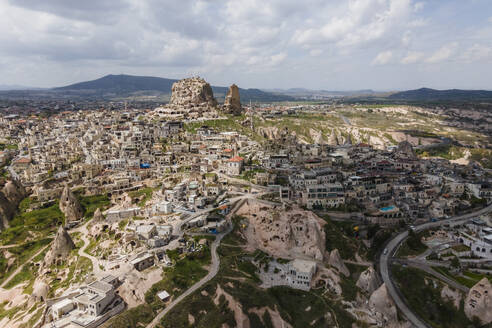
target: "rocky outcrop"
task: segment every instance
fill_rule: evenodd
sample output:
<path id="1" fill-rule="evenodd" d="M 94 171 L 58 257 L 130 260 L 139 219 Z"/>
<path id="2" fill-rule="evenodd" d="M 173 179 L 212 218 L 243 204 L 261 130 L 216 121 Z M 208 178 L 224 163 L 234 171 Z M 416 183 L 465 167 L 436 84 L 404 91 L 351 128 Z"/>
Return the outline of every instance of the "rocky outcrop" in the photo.
<path id="1" fill-rule="evenodd" d="M 59 204 L 60 209 L 64 214 L 67 222 L 76 221 L 80 220 L 83 216 L 83 211 L 81 206 L 78 200 L 72 192 L 68 186 L 65 186 L 62 193 Z"/>
<path id="2" fill-rule="evenodd" d="M 22 185 L 18 182 L 13 180 L 6 180 L 0 190 L 0 231 L 4 228 L 8 227 L 9 222 L 13 217 L 19 204 L 26 195 L 26 192 Z"/>
<path id="3" fill-rule="evenodd" d="M 298 208 L 294 208 L 288 211 L 264 204 L 256 200 L 248 200 L 238 209 L 236 213 L 245 217 L 250 221 L 246 231 L 248 243 L 253 248 L 258 248 L 268 253 L 278 257 L 286 258 L 307 257 L 318 260 L 323 260 L 325 247 L 325 236 L 322 226 L 321 219 L 311 212 L 305 211 Z"/>
<path id="4" fill-rule="evenodd" d="M 475 317 L 479 318 L 482 324 L 487 324 L 492 322 L 492 313 L 491 309 L 492 305 L 492 288 L 491 284 L 487 278 L 484 278 L 481 280 L 471 288 L 465 300 L 464 305 L 464 311 L 469 319 L 473 319 Z"/>
<path id="5" fill-rule="evenodd" d="M 355 285 L 369 294 L 372 294 L 379 286 L 379 282 L 378 277 L 376 272 L 372 266 L 371 266 L 361 273 Z"/>
<path id="6" fill-rule="evenodd" d="M 350 274 L 350 272 L 344 263 L 339 253 L 338 249 L 334 249 L 330 254 L 328 264 L 329 262 L 329 265 L 337 269 L 339 272 L 348 277 Z"/>
<path id="7" fill-rule="evenodd" d="M 237 85 L 234 84 L 230 86 L 224 101 L 223 110 L 226 113 L 237 115 L 240 115 L 242 111 L 242 108 L 240 100 L 239 87 L 238 89 Z"/>
<path id="8" fill-rule="evenodd" d="M 47 298 L 49 290 L 49 285 L 45 282 L 42 280 L 38 279 L 36 279 L 33 285 L 33 290 L 31 295 L 29 298 L 29 303 L 43 302 L 47 300 Z"/>
<path id="9" fill-rule="evenodd" d="M 43 264 L 44 267 L 48 267 L 64 261 L 67 259 L 70 253 L 75 247 L 73 241 L 68 233 L 61 225 L 58 230 L 54 240 L 48 252 L 46 253 Z"/>
<path id="10" fill-rule="evenodd" d="M 369 299 L 369 307 L 377 312 L 377 313 L 383 317 L 381 319 L 389 325 L 389 323 L 394 323 L 398 322 L 397 314 L 397 310 L 395 305 L 393 301 L 390 297 L 387 290 L 386 285 L 383 283 L 379 288 L 372 293 Z"/>
<path id="11" fill-rule="evenodd" d="M 415 159 L 416 157 L 413 147 L 411 143 L 405 140 L 406 141 L 403 141 L 398 144 L 397 153 L 401 156 L 406 158 Z"/>
<path id="12" fill-rule="evenodd" d="M 203 79 L 199 77 L 193 77 L 191 78 L 187 78 L 174 83 L 172 87 L 172 94 L 169 104 L 156 108 L 152 115 L 176 119 L 188 118 L 192 119 L 204 117 L 212 118 L 217 116 L 217 102 L 214 97 L 212 87 Z"/>
<path id="13" fill-rule="evenodd" d="M 190 78 L 187 78 L 174 83 L 172 87 L 172 93 L 170 101 L 170 105 L 187 107 L 200 106 L 205 106 L 216 107 L 217 103 L 213 95 L 212 86 L 203 79 L 199 77 L 194 77 Z"/>

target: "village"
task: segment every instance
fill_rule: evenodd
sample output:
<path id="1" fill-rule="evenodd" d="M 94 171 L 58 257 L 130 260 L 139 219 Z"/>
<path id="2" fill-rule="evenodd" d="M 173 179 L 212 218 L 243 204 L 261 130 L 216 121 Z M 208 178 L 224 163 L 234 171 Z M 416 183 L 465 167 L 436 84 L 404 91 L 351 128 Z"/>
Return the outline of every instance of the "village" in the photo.
<path id="1" fill-rule="evenodd" d="M 0 151 L 0 159 L 19 194 L 28 195 L 25 213 L 57 206 L 63 214 L 55 233 L 40 228 L 41 222 L 27 237 L 32 240 L 51 236 L 54 240 L 41 263 L 29 302 L 42 302 L 46 305 L 36 323 L 36 327 L 96 327 L 124 310 L 144 302 L 146 291 L 160 280 L 162 271 L 176 264 L 173 256 L 208 252 L 214 238 L 227 234 L 232 228 L 234 216 L 250 217 L 245 229 L 258 248 L 285 260 L 271 261 L 259 275 L 265 288 L 282 285 L 307 290 L 319 283 L 324 251 L 307 235 L 309 231 L 320 231 L 315 218 L 310 218 L 308 212 L 329 213 L 338 219 L 354 223 L 354 235 L 364 237 L 366 231 L 357 229 L 369 225 L 407 229 L 426 222 L 435 222 L 485 206 L 492 200 L 492 185 L 486 171 L 478 164 L 461 165 L 442 159 L 421 159 L 416 155 L 417 139 L 404 140 L 395 145 L 377 148 L 362 142 L 354 143 L 348 138 L 343 144 L 301 143 L 289 132 L 272 135 L 269 147 L 249 136 L 234 130 L 219 129 L 208 123 L 212 120 L 226 120 L 231 116 L 245 115 L 244 127 L 253 129 L 255 109 L 241 105 L 237 86 L 232 85 L 223 105 L 218 105 L 208 84 L 202 79 L 195 77 L 175 83 L 170 103 L 152 110 L 138 109 L 67 111 L 49 117 L 8 115 L 0 117 L 0 135 L 16 148 Z M 443 237 L 431 253 L 438 259 L 452 253 L 460 258 L 460 262 L 489 274 L 492 251 L 492 220 L 486 216 L 462 224 L 444 228 L 427 239 Z M 50 292 L 56 282 L 65 279 L 69 273 L 67 262 L 75 254 L 89 259 L 92 269 L 83 273 L 87 279 Z M 294 247 L 285 253 L 275 239 L 283 239 L 284 225 L 289 234 L 296 234 Z M 287 211 L 288 220 L 273 227 L 271 207 Z M 348 271 L 338 253 L 333 251 L 327 261 L 341 272 Z M 169 302 L 171 290 L 158 290 L 158 297 L 164 302 Z M 24 299 L 18 295 L 14 302 L 21 303 Z"/>

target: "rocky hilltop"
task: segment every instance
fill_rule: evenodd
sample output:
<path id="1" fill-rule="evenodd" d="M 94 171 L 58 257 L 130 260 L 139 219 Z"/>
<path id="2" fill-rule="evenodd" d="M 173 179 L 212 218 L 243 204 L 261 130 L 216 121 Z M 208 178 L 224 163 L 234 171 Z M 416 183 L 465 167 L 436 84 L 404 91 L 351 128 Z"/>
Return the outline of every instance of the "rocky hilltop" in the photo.
<path id="1" fill-rule="evenodd" d="M 190 78 L 187 78 L 174 83 L 172 87 L 172 93 L 170 103 L 170 105 L 189 107 L 200 106 L 205 106 L 216 107 L 217 103 L 214 97 L 212 89 L 209 83 L 208 83 L 203 79 L 199 77 L 194 77 Z"/>
<path id="2" fill-rule="evenodd" d="M 46 254 L 44 261 L 44 267 L 48 267 L 62 261 L 68 257 L 71 251 L 75 246 L 70 236 L 66 230 L 61 225 L 58 230 L 52 245 L 50 249 Z"/>
<path id="3" fill-rule="evenodd" d="M 230 86 L 224 101 L 223 110 L 226 113 L 237 115 L 240 115 L 242 111 L 242 108 L 240 100 L 239 87 L 238 89 L 237 85 L 234 84 Z"/>
<path id="4" fill-rule="evenodd" d="M 199 77 L 191 77 L 175 82 L 172 87 L 172 94 L 169 104 L 155 109 L 154 114 L 161 116 L 175 119 L 190 118 L 192 119 L 204 117 L 217 117 L 217 102 L 214 97 L 212 87 L 203 79 Z"/>
<path id="5" fill-rule="evenodd" d="M 15 214 L 17 208 L 22 199 L 26 196 L 26 192 L 22 185 L 15 181 L 11 180 L 3 181 L 3 187 L 0 181 L 0 230 L 1 230 L 8 226 L 9 222 Z"/>
<path id="6" fill-rule="evenodd" d="M 65 186 L 61 196 L 59 205 L 60 209 L 64 214 L 67 222 L 80 220 L 83 216 L 83 211 L 81 206 L 78 200 L 72 192 L 68 186 Z"/>

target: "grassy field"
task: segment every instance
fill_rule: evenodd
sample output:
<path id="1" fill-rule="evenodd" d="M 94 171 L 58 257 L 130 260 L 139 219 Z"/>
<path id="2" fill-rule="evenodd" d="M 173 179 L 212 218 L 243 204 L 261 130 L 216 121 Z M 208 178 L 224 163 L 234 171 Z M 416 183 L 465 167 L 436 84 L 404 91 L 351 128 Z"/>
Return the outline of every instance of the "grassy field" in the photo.
<path id="1" fill-rule="evenodd" d="M 146 203 L 146 202 L 152 198 L 153 189 L 149 187 L 145 188 L 144 188 L 134 191 L 128 193 L 128 195 L 133 199 L 138 198 L 142 197 L 141 198 L 137 205 L 141 207 L 143 207 Z"/>
<path id="2" fill-rule="evenodd" d="M 92 195 L 90 196 L 79 196 L 79 200 L 82 207 L 84 211 L 84 215 L 87 219 L 92 218 L 97 208 L 101 208 L 102 210 L 109 206 L 110 204 L 110 200 L 107 195 Z"/>
<path id="3" fill-rule="evenodd" d="M 58 226 L 64 222 L 64 215 L 60 210 L 57 202 L 51 205 L 28 212 L 27 210 L 30 199 L 26 197 L 19 206 L 19 212 L 10 223 L 10 227 L 0 232 L 0 243 L 4 245 L 13 244 L 25 241 L 27 239 L 40 239 L 45 237 L 54 232 Z"/>

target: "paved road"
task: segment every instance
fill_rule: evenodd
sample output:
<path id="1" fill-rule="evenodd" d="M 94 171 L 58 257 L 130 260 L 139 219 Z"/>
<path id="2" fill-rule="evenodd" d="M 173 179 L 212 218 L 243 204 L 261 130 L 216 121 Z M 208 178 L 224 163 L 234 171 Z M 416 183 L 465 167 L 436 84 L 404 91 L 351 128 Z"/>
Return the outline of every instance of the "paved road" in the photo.
<path id="1" fill-rule="evenodd" d="M 397 306 L 403 314 L 414 326 L 419 328 L 424 327 L 426 328 L 430 326 L 417 316 L 407 305 L 400 295 L 391 278 L 390 274 L 389 263 L 395 251 L 399 246 L 408 236 L 408 231 L 405 231 L 393 238 L 388 244 L 386 254 L 382 253 L 379 260 L 380 264 L 380 271 L 383 282 L 385 283 L 389 293 Z M 471 213 L 444 220 L 422 224 L 415 227 L 415 231 L 417 232 L 444 225 L 450 222 L 456 222 L 465 221 L 469 219 L 492 211 L 492 204 L 480 210 L 472 213 Z"/>
<path id="2" fill-rule="evenodd" d="M 220 244 L 223 237 L 229 233 L 232 229 L 232 224 L 228 229 L 228 230 L 221 234 L 217 235 L 216 240 L 212 244 L 211 250 L 212 260 L 211 268 L 208 274 L 203 278 L 192 286 L 182 294 L 175 299 L 160 312 L 146 328 L 151 328 L 155 327 L 168 312 L 185 298 L 193 293 L 200 288 L 206 283 L 210 281 L 218 272 L 220 263 L 220 259 L 217 253 L 217 248 Z"/>
<path id="3" fill-rule="evenodd" d="M 52 244 L 49 244 L 44 247 L 43 247 L 26 261 L 21 265 L 5 280 L 3 282 L 0 287 L 3 288 L 7 285 L 9 281 L 13 279 L 22 269 L 24 266 L 25 265 L 31 261 L 37 256 L 42 253 L 45 249 L 49 247 Z"/>

